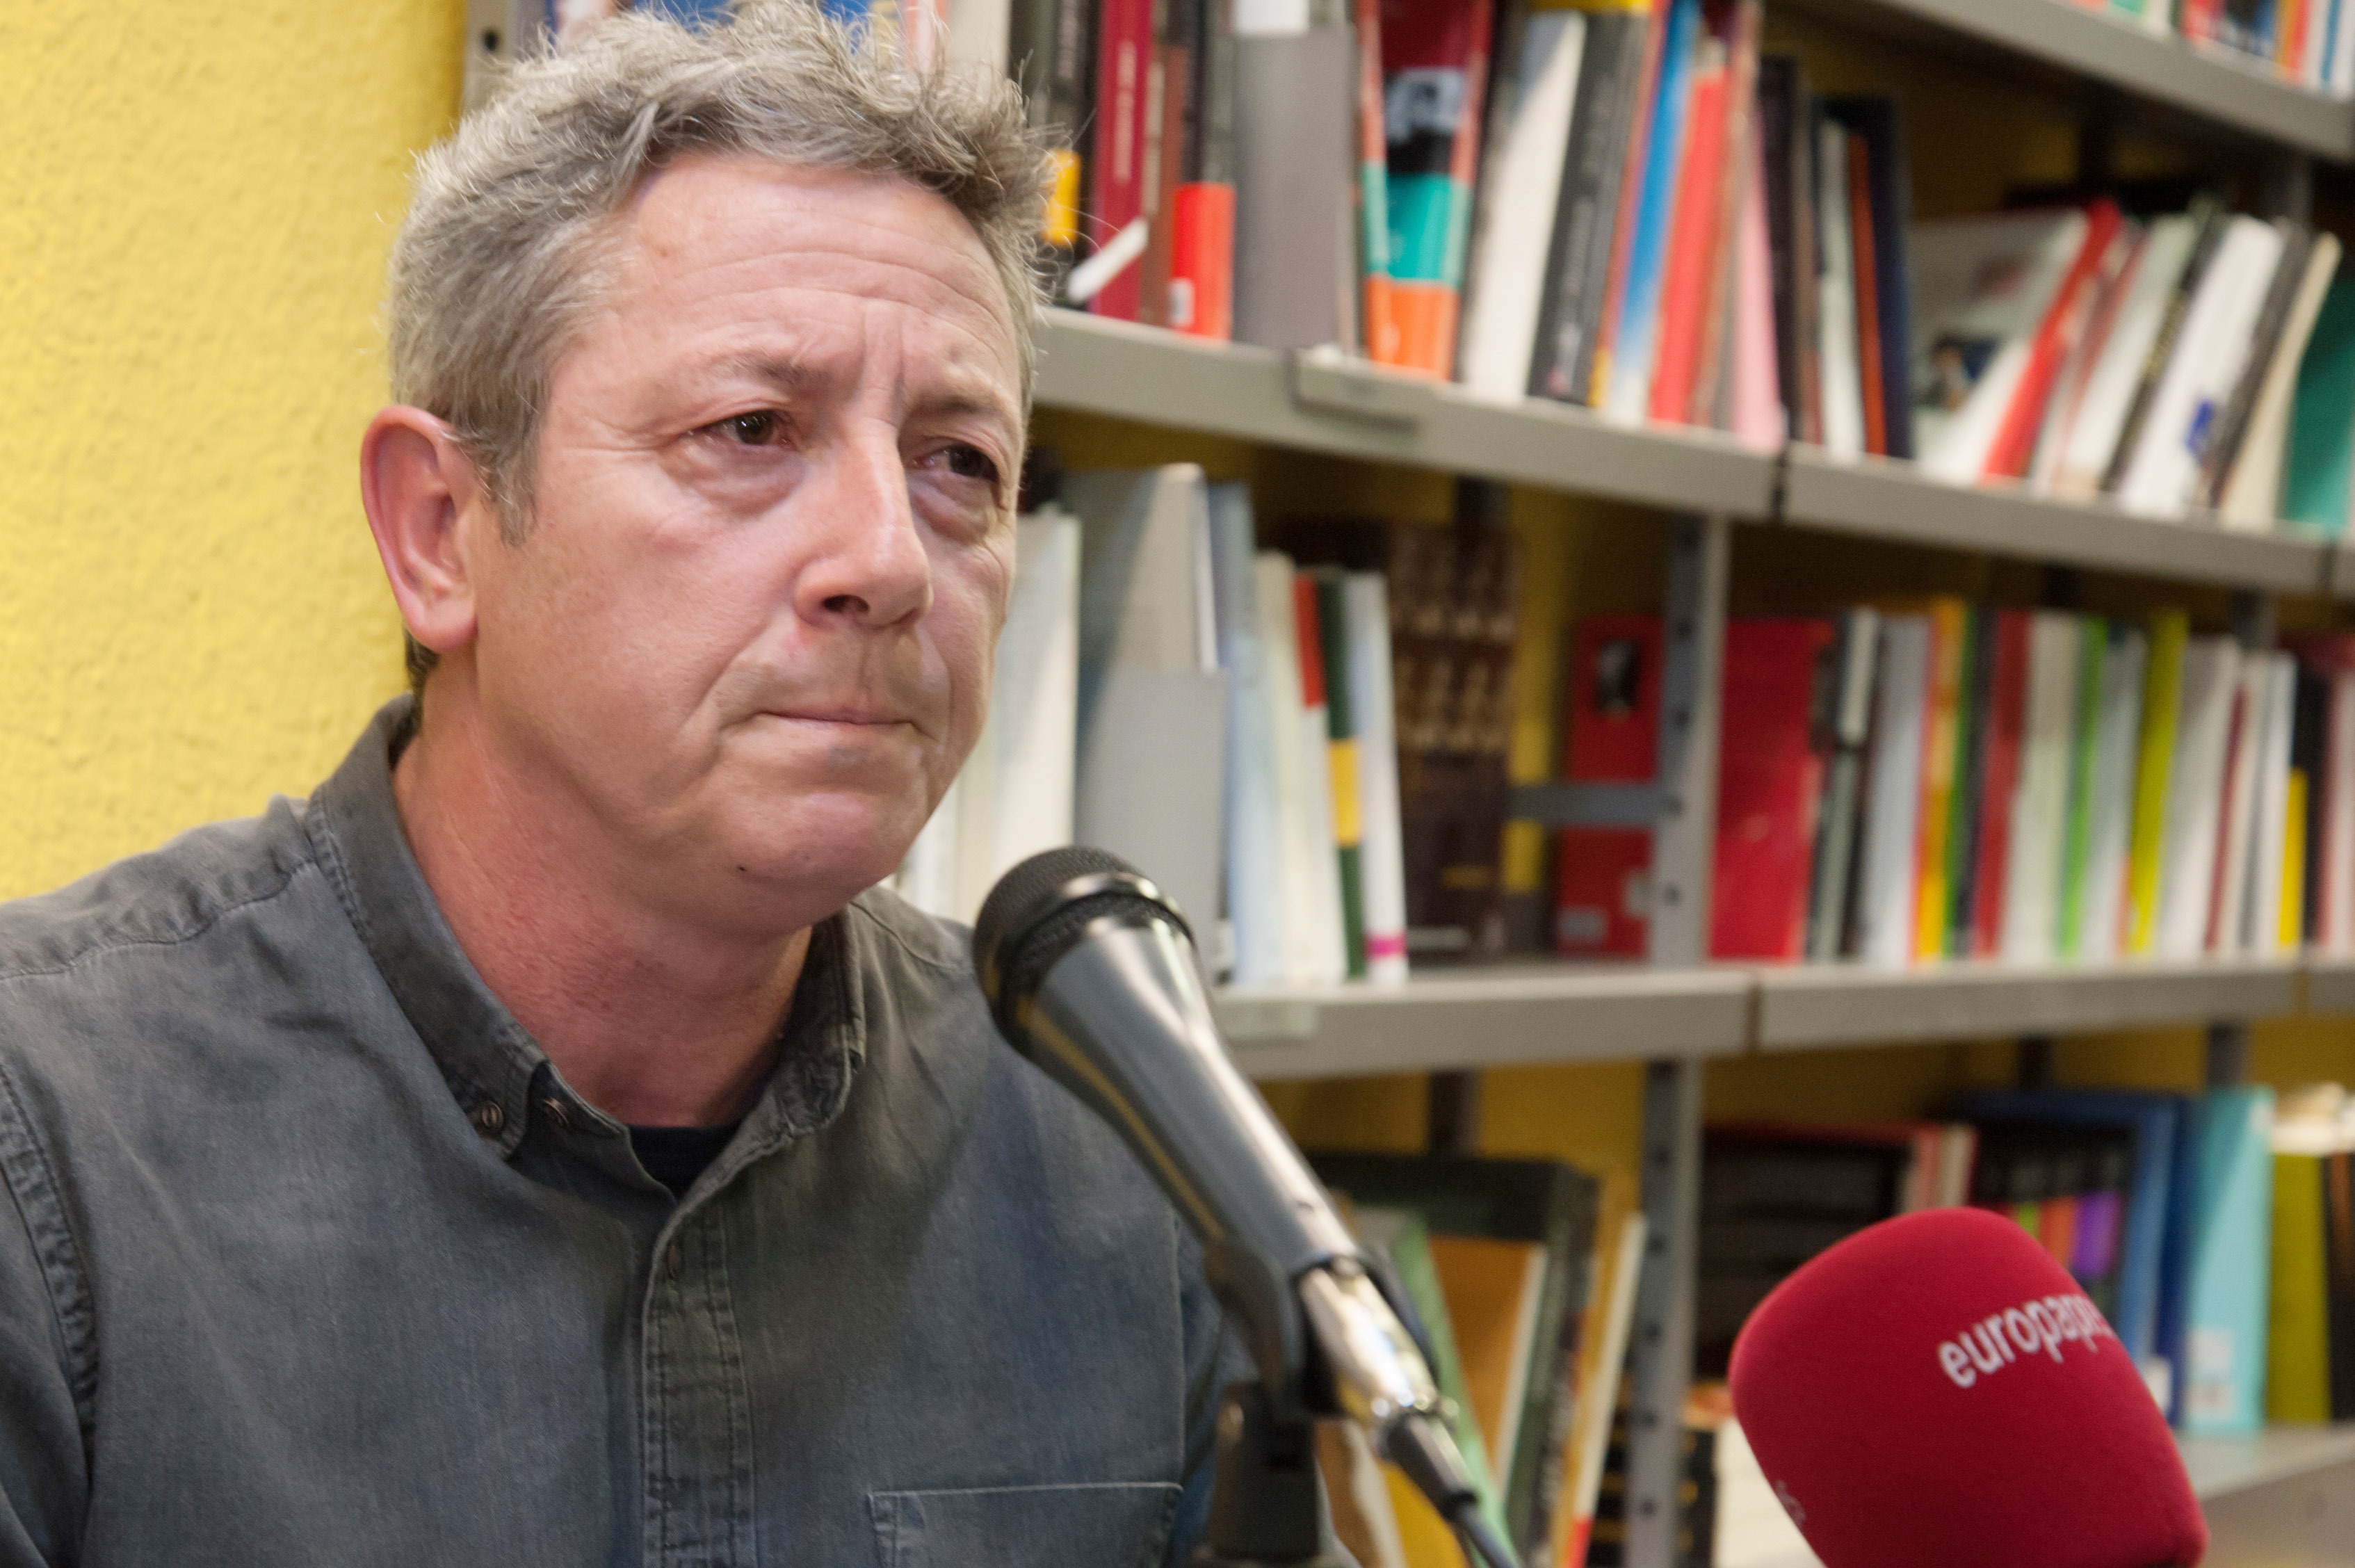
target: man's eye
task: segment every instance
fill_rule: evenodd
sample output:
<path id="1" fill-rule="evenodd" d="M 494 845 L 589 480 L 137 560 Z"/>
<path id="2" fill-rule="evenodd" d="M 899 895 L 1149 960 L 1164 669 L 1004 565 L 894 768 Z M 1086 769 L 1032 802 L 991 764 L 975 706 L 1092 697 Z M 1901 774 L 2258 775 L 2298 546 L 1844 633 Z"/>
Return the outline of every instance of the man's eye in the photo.
<path id="1" fill-rule="evenodd" d="M 730 417 L 719 421 L 712 428 L 738 443 L 745 445 L 763 445 L 771 443 L 779 433 L 781 422 L 777 415 L 772 411 L 755 411 Z"/>
<path id="2" fill-rule="evenodd" d="M 995 485 L 1000 477 L 997 464 L 985 453 L 971 444 L 958 443 L 946 449 L 943 454 L 949 470 L 959 476 L 984 481 Z"/>

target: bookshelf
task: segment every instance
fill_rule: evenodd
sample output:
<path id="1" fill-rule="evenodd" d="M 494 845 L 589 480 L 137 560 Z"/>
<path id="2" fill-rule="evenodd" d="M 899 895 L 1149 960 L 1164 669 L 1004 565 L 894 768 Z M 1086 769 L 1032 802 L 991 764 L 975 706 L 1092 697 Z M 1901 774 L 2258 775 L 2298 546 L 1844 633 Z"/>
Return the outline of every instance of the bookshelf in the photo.
<path id="1" fill-rule="evenodd" d="M 2323 1426 L 2276 1426 L 2253 1438 L 2181 1437 L 2178 1442 L 2197 1493 L 2205 1500 L 2215 1500 L 2355 1465 L 2355 1424 L 2344 1424 Z"/>
<path id="2" fill-rule="evenodd" d="M 1925 32 L 1986 46 L 2290 150 L 2344 162 L 2355 157 L 2355 101 L 2306 89 L 2222 50 L 2200 48 L 2173 35 L 2149 32 L 2136 19 L 2061 0 L 1802 0 L 1805 10 L 1870 29 Z"/>

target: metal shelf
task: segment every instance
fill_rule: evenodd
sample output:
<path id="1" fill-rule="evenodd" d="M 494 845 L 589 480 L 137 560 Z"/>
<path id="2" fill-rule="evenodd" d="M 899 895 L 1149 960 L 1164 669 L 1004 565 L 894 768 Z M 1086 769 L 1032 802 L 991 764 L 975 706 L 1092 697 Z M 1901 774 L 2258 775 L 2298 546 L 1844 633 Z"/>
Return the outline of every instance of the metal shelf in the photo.
<path id="1" fill-rule="evenodd" d="M 1244 1072 L 1260 1079 L 1346 1076 L 1554 1062 L 1726 1054 L 1745 1045 L 1753 980 L 1740 968 L 1690 970 L 1531 963 L 1417 976 L 1401 987 L 1353 983 L 1331 987 L 1224 990 L 1217 997 L 1217 1010 Z"/>
<path id="2" fill-rule="evenodd" d="M 2355 155 L 2355 101 L 2296 85 L 2263 65 L 2220 48 L 2196 46 L 2172 33 L 2151 33 L 2137 18 L 2055 0 L 1801 0 L 1807 9 L 1840 18 L 1926 26 L 1930 30 L 1971 39 L 2124 91 L 2142 100 L 2292 148 L 2344 163 Z"/>
<path id="3" fill-rule="evenodd" d="M 1798 965 L 1761 970 L 1756 1043 L 1762 1050 L 2066 1032 L 2214 1019 L 2243 1020 L 2294 1012 L 2298 1005 L 2298 962 L 2286 955 L 2279 959 L 2130 960 L 2102 964 L 2025 966 L 1994 961 L 1963 960 L 1902 969 L 1878 969 L 1849 965 Z"/>
<path id="4" fill-rule="evenodd" d="M 2319 1471 L 2355 1465 L 2355 1423 L 2328 1425 L 2275 1425 L 2249 1437 L 2179 1437 L 2178 1442 L 2196 1493 L 2203 1499 L 2213 1499 L 2308 1476 Z"/>
<path id="5" fill-rule="evenodd" d="M 1910 464 L 1881 459 L 1836 460 L 1817 446 L 1795 445 L 1790 451 L 1780 520 L 1802 526 L 2169 578 L 2307 594 L 2323 589 L 2330 550 L 2320 541 L 2292 536 L 2225 531 L 2208 523 L 2168 522 L 2133 516 L 2106 502 L 2073 503 L 2035 497 L 2017 487 L 1967 487 L 1928 479 Z M 2060 0 L 2021 0 L 2058 10 Z"/>
<path id="6" fill-rule="evenodd" d="M 1044 405 L 1305 450 L 1616 498 L 1667 508 L 1763 518 L 1770 515 L 1778 454 L 1742 444 L 1721 432 L 1614 425 L 1580 408 L 1532 399 L 1506 403 L 1479 400 L 1459 386 L 1390 372 L 1324 349 L 1298 354 L 1213 342 L 1062 309 L 1042 313 L 1035 401 Z"/>
<path id="7" fill-rule="evenodd" d="M 2318 1014 L 2355 1014 L 2355 955 L 2341 954 L 2313 954 L 2306 959 L 2304 966 L 2306 976 L 2305 1011 Z"/>

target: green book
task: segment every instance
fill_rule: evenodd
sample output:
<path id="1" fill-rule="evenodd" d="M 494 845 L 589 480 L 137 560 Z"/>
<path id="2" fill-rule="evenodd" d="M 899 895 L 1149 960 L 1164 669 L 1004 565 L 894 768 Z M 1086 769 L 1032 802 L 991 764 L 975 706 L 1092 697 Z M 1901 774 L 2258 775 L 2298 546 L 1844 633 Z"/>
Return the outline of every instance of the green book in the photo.
<path id="1" fill-rule="evenodd" d="M 2061 957 L 2074 957 L 2079 954 L 2084 907 L 2086 871 L 2094 822 L 2094 798 L 2105 665 L 2110 634 L 2109 624 L 2101 617 L 2086 616 L 2080 619 L 2081 642 L 2075 728 L 2072 739 L 2063 849 L 2059 892 L 2059 917 L 2056 947 Z"/>
<path id="2" fill-rule="evenodd" d="M 2156 940 L 2166 817 L 2181 696 L 2184 655 L 2189 639 L 2188 616 L 2177 609 L 2153 613 L 2142 710 L 2128 865 L 2129 912 L 2126 952 L 2137 955 L 2150 952 Z"/>
<path id="3" fill-rule="evenodd" d="M 1348 976 L 1365 978 L 1368 966 L 1362 861 L 1363 815 L 1359 783 L 1359 725 L 1350 689 L 1345 573 L 1338 568 L 1319 568 L 1310 572 L 1316 590 L 1319 645 L 1324 667 L 1335 838 L 1337 844 Z"/>
<path id="4" fill-rule="evenodd" d="M 2279 513 L 2283 522 L 2331 535 L 2346 532 L 2350 505 L 2350 475 L 2355 475 L 2355 278 L 2342 273 L 2329 283 L 2298 370 L 2283 475 Z"/>
<path id="5" fill-rule="evenodd" d="M 1427 1342 L 1434 1381 L 1455 1413 L 1448 1426 L 1462 1454 L 1482 1510 L 1501 1535 L 1510 1532 L 1485 1442 L 1465 1382 L 1461 1360 L 1442 1285 L 1429 1246 L 1429 1232 L 1419 1213 L 1405 1208 L 1362 1204 L 1353 1210 L 1360 1240 L 1384 1253 L 1412 1306 Z"/>
<path id="6" fill-rule="evenodd" d="M 1987 739 L 1992 709 L 1992 688 L 1998 613 L 1991 606 L 1975 603 L 1968 608 L 1963 671 L 1957 715 L 1953 784 L 1948 798 L 1950 817 L 1945 841 L 1947 904 L 1943 949 L 1948 956 L 1967 956 L 1971 945 Z"/>

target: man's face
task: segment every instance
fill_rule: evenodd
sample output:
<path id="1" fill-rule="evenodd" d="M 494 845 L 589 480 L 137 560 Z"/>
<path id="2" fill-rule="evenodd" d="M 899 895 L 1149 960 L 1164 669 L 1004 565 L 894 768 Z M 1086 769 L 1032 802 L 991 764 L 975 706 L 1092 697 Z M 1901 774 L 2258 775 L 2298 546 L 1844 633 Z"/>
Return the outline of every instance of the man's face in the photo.
<path id="1" fill-rule="evenodd" d="M 980 730 L 1013 566 L 1012 497 L 1023 443 L 1016 342 L 1007 296 L 975 233 L 945 200 L 900 179 L 704 157 L 656 174 L 621 217 L 617 272 L 602 306 L 555 368 L 537 455 L 532 513 L 520 546 L 473 541 L 476 676 L 485 728 L 536 778 L 585 805 L 655 901 L 684 901 L 707 920 L 730 909 L 814 919 L 891 871 L 953 778 Z"/>

